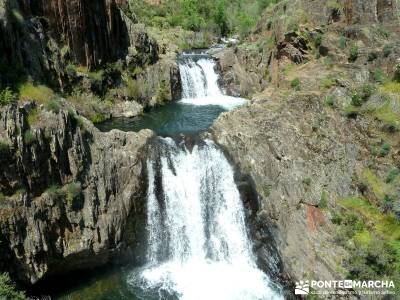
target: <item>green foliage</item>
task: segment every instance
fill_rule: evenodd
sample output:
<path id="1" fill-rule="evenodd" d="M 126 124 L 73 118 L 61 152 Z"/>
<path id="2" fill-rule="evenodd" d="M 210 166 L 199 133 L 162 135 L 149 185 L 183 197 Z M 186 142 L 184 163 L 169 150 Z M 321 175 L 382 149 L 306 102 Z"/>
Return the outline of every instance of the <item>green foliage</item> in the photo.
<path id="1" fill-rule="evenodd" d="M 4 140 L 0 139 L 0 156 L 2 156 L 6 155 L 9 151 L 9 143 L 8 143 Z"/>
<path id="2" fill-rule="evenodd" d="M 2 193 L 0 191 L 0 203 L 6 200 L 6 196 Z"/>
<path id="3" fill-rule="evenodd" d="M 375 93 L 376 89 L 373 85 L 367 84 L 365 84 L 355 91 L 352 95 L 351 101 L 351 105 L 358 107 L 363 106 L 361 105 L 365 102 Z"/>
<path id="4" fill-rule="evenodd" d="M 351 101 L 351 105 L 358 107 L 362 105 L 363 104 L 363 100 L 360 94 L 356 91 L 352 94 Z"/>
<path id="5" fill-rule="evenodd" d="M 125 94 L 130 98 L 137 101 L 138 100 L 140 99 L 140 89 L 139 85 L 137 81 L 130 77 L 125 80 L 126 87 L 125 88 Z"/>
<path id="6" fill-rule="evenodd" d="M 397 219 L 391 215 L 385 215 L 365 199 L 353 198 L 348 198 L 339 202 L 346 210 L 338 217 L 335 216 L 335 222 L 338 226 L 337 228 L 336 241 L 347 249 L 349 256 L 344 262 L 344 266 L 348 271 L 348 279 L 366 280 L 373 278 L 380 278 L 385 277 L 395 281 L 397 288 L 400 281 L 398 270 L 400 266 L 400 224 Z"/>
<path id="7" fill-rule="evenodd" d="M 134 15 L 136 15 L 141 22 L 149 26 L 155 26 L 160 28 L 177 27 L 179 26 L 187 30 L 200 31 L 211 31 L 216 34 L 224 36 L 235 33 L 239 34 L 243 37 L 247 35 L 260 18 L 265 8 L 278 2 L 277 0 L 247 0 L 239 1 L 217 0 L 174 0 L 164 1 L 160 4 L 154 5 L 147 4 L 141 0 L 130 0 L 130 15 L 132 11 Z"/>
<path id="8" fill-rule="evenodd" d="M 378 54 L 375 52 L 370 52 L 368 55 L 368 61 L 371 62 L 375 61 L 378 57 Z"/>
<path id="9" fill-rule="evenodd" d="M 311 178 L 309 177 L 307 177 L 302 180 L 302 181 L 305 185 L 310 186 L 311 182 Z"/>
<path id="10" fill-rule="evenodd" d="M 104 114 L 96 112 L 92 114 L 89 117 L 90 121 L 95 124 L 100 123 L 101 123 L 107 120 L 107 118 Z"/>
<path id="11" fill-rule="evenodd" d="M 37 86 L 30 82 L 28 82 L 21 85 L 20 84 L 19 90 L 20 98 L 23 100 L 34 100 L 40 103 L 46 103 L 51 100 L 55 98 L 55 95 L 53 91 L 49 88 L 43 85 L 37 85 Z"/>
<path id="12" fill-rule="evenodd" d="M 336 79 L 331 77 L 332 76 L 327 76 L 329 77 L 326 77 L 321 80 L 320 87 L 323 89 L 329 89 L 335 85 L 336 83 Z"/>
<path id="13" fill-rule="evenodd" d="M 399 84 L 400 82 L 400 64 L 397 64 L 395 67 L 394 80 L 398 82 Z"/>
<path id="14" fill-rule="evenodd" d="M 378 155 L 380 156 L 378 157 L 384 157 L 388 155 L 390 151 L 391 147 L 390 144 L 386 143 L 384 143 L 381 147 Z"/>
<path id="15" fill-rule="evenodd" d="M 301 82 L 299 78 L 296 78 L 291 81 L 291 86 L 294 90 L 299 91 L 301 90 Z"/>
<path id="16" fill-rule="evenodd" d="M 349 54 L 349 61 L 351 62 L 355 62 L 357 60 L 359 53 L 359 49 L 357 45 L 355 44 L 353 44 L 350 49 Z"/>
<path id="17" fill-rule="evenodd" d="M 12 281 L 7 273 L 2 273 L 4 274 L 0 274 L 0 299 L 24 300 L 28 300 L 28 299 L 25 295 L 25 293 L 17 290 L 14 283 Z"/>
<path id="18" fill-rule="evenodd" d="M 340 34 L 338 42 L 339 46 L 340 49 L 343 50 L 347 47 L 347 38 L 345 36 L 341 35 Z"/>
<path id="19" fill-rule="evenodd" d="M 60 112 L 61 108 L 61 103 L 56 99 L 52 99 L 54 100 L 50 100 L 46 105 L 46 108 L 47 110 L 56 114 L 58 114 Z"/>
<path id="20" fill-rule="evenodd" d="M 387 79 L 386 76 L 381 68 L 378 68 L 373 71 L 373 77 L 376 82 L 380 83 L 384 83 L 386 80 Z"/>
<path id="21" fill-rule="evenodd" d="M 157 91 L 156 98 L 156 102 L 159 104 L 163 104 L 164 102 L 168 97 L 169 93 L 169 89 L 165 80 L 161 80 L 160 84 Z"/>
<path id="22" fill-rule="evenodd" d="M 314 40 L 314 44 L 316 48 L 320 47 L 322 43 L 323 39 L 323 34 L 319 33 L 318 33 L 315 38 Z"/>
<path id="23" fill-rule="evenodd" d="M 383 56 L 386 58 L 390 56 L 393 50 L 393 46 L 391 45 L 385 45 L 383 49 Z"/>
<path id="24" fill-rule="evenodd" d="M 28 131 L 25 131 L 24 136 L 24 141 L 27 145 L 31 145 L 32 144 L 36 141 L 36 137 L 34 133 L 30 130 L 26 130 Z"/>
<path id="25" fill-rule="evenodd" d="M 334 107 L 335 105 L 335 97 L 333 95 L 329 95 L 327 96 L 326 96 L 325 100 L 325 104 L 331 107 Z"/>
<path id="26" fill-rule="evenodd" d="M 57 185 L 51 185 L 46 191 L 46 192 L 50 197 L 54 199 L 54 198 L 58 198 L 64 196 L 65 194 L 64 190 Z"/>
<path id="27" fill-rule="evenodd" d="M 328 206 L 329 195 L 328 194 L 326 191 L 322 191 L 320 201 L 318 205 L 319 208 L 322 209 L 326 209 Z"/>
<path id="28" fill-rule="evenodd" d="M 66 186 L 67 202 L 69 206 L 70 207 L 75 210 L 80 210 L 83 206 L 82 187 L 80 182 L 74 182 L 72 183 L 71 183 Z"/>
<path id="29" fill-rule="evenodd" d="M 11 104 L 16 101 L 16 96 L 9 87 L 6 87 L 6 88 L 0 91 L 0 106 L 3 106 Z"/>

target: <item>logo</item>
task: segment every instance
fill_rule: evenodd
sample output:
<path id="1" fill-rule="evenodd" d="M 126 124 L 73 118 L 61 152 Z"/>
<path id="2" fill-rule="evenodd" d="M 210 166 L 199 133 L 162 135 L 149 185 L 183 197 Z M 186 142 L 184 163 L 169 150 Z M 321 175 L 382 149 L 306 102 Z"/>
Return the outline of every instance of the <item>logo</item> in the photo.
<path id="1" fill-rule="evenodd" d="M 296 282 L 295 293 L 297 295 L 308 295 L 310 291 L 310 287 L 308 279 L 307 281 L 304 281 Z"/>

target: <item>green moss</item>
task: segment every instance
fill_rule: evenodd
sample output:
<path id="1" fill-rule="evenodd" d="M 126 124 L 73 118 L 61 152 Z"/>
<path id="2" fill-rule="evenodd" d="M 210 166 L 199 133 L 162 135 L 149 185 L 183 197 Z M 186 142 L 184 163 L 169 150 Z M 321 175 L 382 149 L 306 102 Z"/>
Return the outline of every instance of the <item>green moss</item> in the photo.
<path id="1" fill-rule="evenodd" d="M 381 90 L 388 93 L 392 93 L 395 94 L 400 95 L 400 82 L 392 81 L 390 81 L 385 83 L 381 86 Z"/>

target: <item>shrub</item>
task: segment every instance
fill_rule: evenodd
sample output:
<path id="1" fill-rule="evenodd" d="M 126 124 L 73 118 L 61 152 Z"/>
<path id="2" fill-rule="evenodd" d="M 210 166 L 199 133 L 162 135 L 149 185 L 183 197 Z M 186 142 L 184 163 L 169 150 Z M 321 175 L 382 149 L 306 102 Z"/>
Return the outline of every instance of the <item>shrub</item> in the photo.
<path id="1" fill-rule="evenodd" d="M 299 91 L 300 91 L 301 87 L 301 82 L 299 78 L 296 78 L 291 81 L 291 86 L 294 90 Z"/>
<path id="2" fill-rule="evenodd" d="M 390 56 L 393 50 L 393 47 L 390 45 L 385 45 L 383 49 L 383 56 L 386 58 Z"/>
<path id="3" fill-rule="evenodd" d="M 27 145 L 30 145 L 36 141 L 36 137 L 34 133 L 30 130 L 26 130 L 28 131 L 25 131 L 24 136 L 24 140 Z"/>
<path id="4" fill-rule="evenodd" d="M 311 178 L 309 177 L 307 177 L 302 180 L 302 181 L 305 185 L 310 186 L 311 182 Z"/>
<path id="5" fill-rule="evenodd" d="M 24 292 L 18 291 L 17 290 L 14 284 L 7 273 L 2 273 L 4 274 L 0 274 L 0 299 L 24 300 L 28 300 L 28 298 L 26 297 Z"/>
<path id="6" fill-rule="evenodd" d="M 394 80 L 400 83 L 400 64 L 397 64 L 395 67 L 395 69 Z"/>
<path id="7" fill-rule="evenodd" d="M 363 101 L 361 96 L 357 91 L 353 93 L 351 99 L 351 105 L 358 107 L 362 105 Z"/>
<path id="8" fill-rule="evenodd" d="M 355 44 L 353 44 L 350 49 L 349 54 L 349 61 L 351 62 L 355 62 L 357 60 L 359 53 L 359 49 L 357 45 Z"/>
<path id="9" fill-rule="evenodd" d="M 339 46 L 339 47 L 342 51 L 343 50 L 346 48 L 347 44 L 347 38 L 345 36 L 341 35 L 340 37 L 339 35 L 339 42 L 338 40 Z"/>
<path id="10" fill-rule="evenodd" d="M 126 81 L 126 83 L 125 94 L 130 98 L 137 100 L 140 98 L 140 89 L 139 85 L 137 81 L 129 77 Z"/>
<path id="11" fill-rule="evenodd" d="M 54 100 L 50 100 L 46 105 L 46 110 L 47 110 L 56 114 L 58 114 L 60 112 L 61 108 L 61 103 L 56 99 L 52 99 Z"/>
<path id="12" fill-rule="evenodd" d="M 382 69 L 378 68 L 374 70 L 373 75 L 374 80 L 379 83 L 384 83 L 386 79 L 386 75 L 384 73 Z"/>
<path id="13" fill-rule="evenodd" d="M 371 62 L 377 59 L 378 58 L 378 54 L 375 52 L 370 52 L 368 55 L 368 61 Z"/>
<path id="14" fill-rule="evenodd" d="M 386 143 L 384 143 L 381 147 L 379 153 L 379 157 L 384 157 L 388 155 L 390 151 L 391 147 L 390 144 Z"/>
<path id="15" fill-rule="evenodd" d="M 9 151 L 9 145 L 5 140 L 1 140 L 0 138 L 0 155 L 2 156 L 6 155 Z"/>
<path id="16" fill-rule="evenodd" d="M 333 78 L 328 76 L 328 77 L 325 78 L 321 80 L 320 87 L 324 89 L 328 89 L 335 85 L 336 83 L 336 79 Z"/>
<path id="17" fill-rule="evenodd" d="M 323 39 L 323 34 L 319 33 L 318 33 L 315 38 L 314 40 L 314 44 L 316 48 L 320 47 L 322 43 Z"/>
<path id="18" fill-rule="evenodd" d="M 0 106 L 3 106 L 8 105 L 16 101 L 16 96 L 11 90 L 9 87 L 6 87 L 6 88 L 0 91 Z"/>
<path id="19" fill-rule="evenodd" d="M 6 200 L 6 198 L 4 194 L 0 192 L 0 202 L 2 202 Z"/>
<path id="20" fill-rule="evenodd" d="M 328 95 L 327 97 L 326 95 L 325 104 L 331 107 L 333 107 L 335 104 L 335 97 L 332 95 Z"/>
<path id="21" fill-rule="evenodd" d="M 92 113 L 94 114 L 90 115 L 89 119 L 90 119 L 92 123 L 97 124 L 97 123 L 101 123 L 107 120 L 107 118 L 104 114 L 100 113 Z"/>
<path id="22" fill-rule="evenodd" d="M 38 112 L 36 108 L 31 110 L 30 110 L 27 117 L 27 121 L 29 125 L 35 125 L 38 120 Z"/>
<path id="23" fill-rule="evenodd" d="M 361 87 L 360 92 L 360 94 L 363 100 L 365 101 L 369 99 L 375 92 L 376 90 L 374 86 L 369 84 L 365 84 Z"/>
<path id="24" fill-rule="evenodd" d="M 57 198 L 61 197 L 65 195 L 64 191 L 57 185 L 51 185 L 46 191 L 47 194 L 52 198 Z"/>
<path id="25" fill-rule="evenodd" d="M 320 201 L 318 205 L 319 208 L 322 209 L 326 209 L 328 206 L 328 193 L 326 191 L 322 191 Z"/>
<path id="26" fill-rule="evenodd" d="M 82 190 L 81 183 L 79 182 L 74 182 L 69 184 L 68 184 L 66 189 L 67 197 L 67 202 L 70 208 L 74 209 L 75 210 L 81 209 L 83 206 Z"/>

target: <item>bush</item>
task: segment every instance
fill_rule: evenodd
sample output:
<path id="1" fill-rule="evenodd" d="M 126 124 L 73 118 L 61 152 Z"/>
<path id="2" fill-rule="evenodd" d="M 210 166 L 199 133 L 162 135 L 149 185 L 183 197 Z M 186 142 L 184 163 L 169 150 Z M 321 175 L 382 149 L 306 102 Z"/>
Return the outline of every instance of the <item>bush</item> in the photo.
<path id="1" fill-rule="evenodd" d="M 357 45 L 355 44 L 354 43 L 350 49 L 349 56 L 349 61 L 351 62 L 355 62 L 357 60 L 359 53 L 359 49 Z"/>
<path id="2" fill-rule="evenodd" d="M 28 298 L 26 297 L 24 292 L 18 291 L 17 290 L 14 284 L 7 273 L 2 273 L 4 274 L 0 274 L 0 299 L 19 300 L 28 300 Z"/>
<path id="3" fill-rule="evenodd" d="M 375 61 L 378 57 L 378 54 L 375 52 L 370 52 L 368 55 L 368 61 L 371 62 Z"/>
<path id="4" fill-rule="evenodd" d="M 1 140 L 0 138 L 0 155 L 2 156 L 6 155 L 9 151 L 9 145 L 5 140 Z"/>
<path id="5" fill-rule="evenodd" d="M 386 75 L 384 73 L 382 69 L 378 68 L 374 70 L 373 75 L 374 80 L 379 83 L 384 83 L 386 79 Z"/>
<path id="6" fill-rule="evenodd" d="M 327 97 L 326 95 L 325 104 L 331 107 L 334 107 L 335 105 L 335 97 L 332 95 L 328 95 Z"/>
<path id="7" fill-rule="evenodd" d="M 58 100 L 54 99 L 52 100 L 50 100 L 46 105 L 46 110 L 47 110 L 56 114 L 58 114 L 60 112 L 61 108 L 61 104 Z"/>
<path id="8" fill-rule="evenodd" d="M 52 198 L 57 198 L 61 197 L 65 195 L 64 191 L 57 185 L 51 185 L 46 191 L 47 194 Z"/>
<path id="9" fill-rule="evenodd" d="M 31 145 L 32 144 L 36 141 L 36 137 L 34 133 L 30 130 L 26 130 L 28 131 L 25 131 L 24 136 L 24 141 L 27 145 Z"/>
<path id="10" fill-rule="evenodd" d="M 383 56 L 386 58 L 390 56 L 393 50 L 393 47 L 390 45 L 385 45 L 383 49 Z"/>
<path id="11" fill-rule="evenodd" d="M 140 97 L 140 89 L 139 85 L 137 81 L 129 77 L 126 81 L 126 83 L 125 94 L 130 98 L 137 101 Z"/>
<path id="12" fill-rule="evenodd" d="M 301 87 L 301 82 L 299 78 L 296 78 L 291 81 L 291 86 L 294 90 L 299 91 L 300 91 Z"/>
<path id="13" fill-rule="evenodd" d="M 351 105 L 358 107 L 362 105 L 363 104 L 363 100 L 360 94 L 357 91 L 353 93 L 351 99 Z"/>
<path id="14" fill-rule="evenodd" d="M 332 87 L 333 85 L 334 87 L 336 83 L 336 79 L 331 77 L 327 77 L 323 79 L 322 78 L 320 85 L 320 87 L 324 89 L 328 89 Z"/>
<path id="15" fill-rule="evenodd" d="M 328 199 L 329 201 L 328 193 L 326 191 L 322 191 L 320 201 L 318 205 L 319 208 L 322 209 L 326 209 L 328 206 Z"/>
<path id="16" fill-rule="evenodd" d="M 400 83 L 400 64 L 397 64 L 395 68 L 394 80 Z"/>
<path id="17" fill-rule="evenodd" d="M 97 123 L 101 123 L 107 120 L 107 118 L 104 114 L 100 113 L 92 113 L 94 114 L 90 115 L 89 119 L 90 119 L 92 123 L 97 124 Z"/>
<path id="18" fill-rule="evenodd" d="M 68 184 L 66 189 L 67 197 L 67 202 L 70 208 L 74 210 L 78 210 L 82 208 L 83 206 L 82 190 L 81 183 L 79 182 L 74 182 L 69 184 Z"/>
<path id="19" fill-rule="evenodd" d="M 314 44 L 316 48 L 320 47 L 322 43 L 323 39 L 323 34 L 319 33 L 318 33 L 315 38 L 314 40 Z"/>
<path id="20" fill-rule="evenodd" d="M 345 36 L 341 35 L 339 38 L 338 44 L 339 42 L 339 47 L 342 51 L 343 50 L 346 48 L 347 44 L 347 38 Z"/>
<path id="21" fill-rule="evenodd" d="M 360 90 L 360 94 L 361 98 L 365 101 L 367 100 L 375 93 L 376 89 L 373 85 L 368 84 L 364 84 L 361 88 Z"/>
<path id="22" fill-rule="evenodd" d="M 378 157 L 384 157 L 388 155 L 390 151 L 391 147 L 388 143 L 384 143 L 381 147 L 378 155 L 380 156 Z"/>
<path id="23" fill-rule="evenodd" d="M 400 176 L 400 170 L 397 168 L 395 168 L 391 170 L 386 178 L 386 183 L 391 183 L 396 179 L 399 174 Z"/>
<path id="24" fill-rule="evenodd" d="M 9 87 L 6 87 L 6 88 L 0 91 L 0 106 L 3 106 L 8 105 L 16 101 L 16 96 L 11 90 Z"/>

